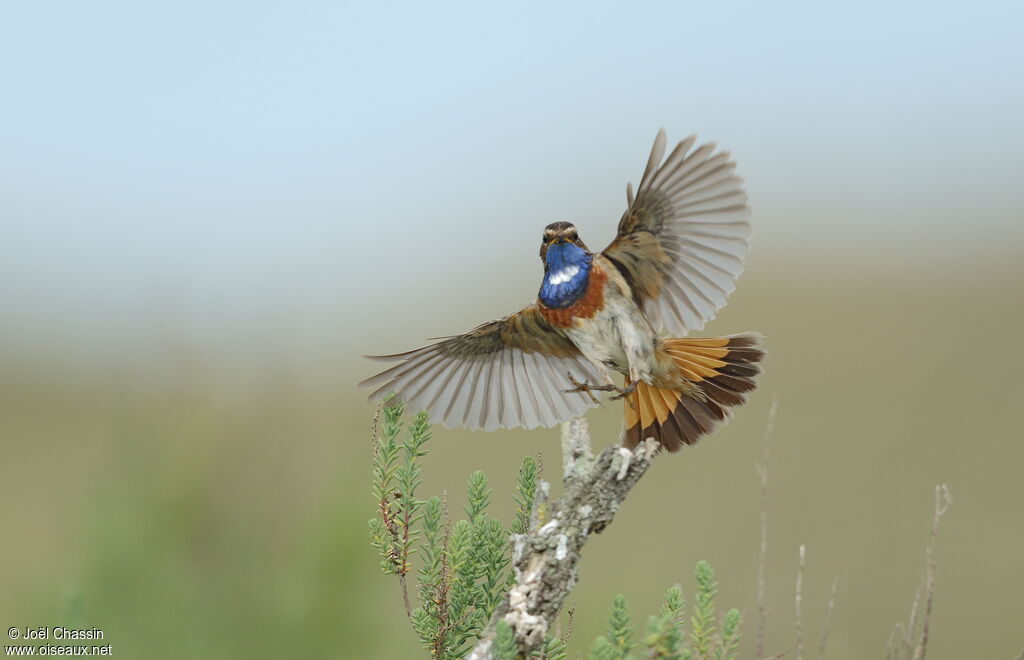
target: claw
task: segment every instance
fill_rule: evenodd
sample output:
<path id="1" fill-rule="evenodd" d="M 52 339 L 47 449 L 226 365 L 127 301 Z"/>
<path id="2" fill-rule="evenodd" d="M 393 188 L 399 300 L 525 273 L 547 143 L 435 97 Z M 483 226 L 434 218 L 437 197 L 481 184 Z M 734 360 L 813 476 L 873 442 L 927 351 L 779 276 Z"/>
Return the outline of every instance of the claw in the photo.
<path id="1" fill-rule="evenodd" d="M 584 382 L 579 382 L 573 377 L 571 373 L 567 372 L 567 376 L 571 384 L 574 386 L 573 389 L 563 390 L 566 393 L 585 393 L 591 400 L 594 404 L 598 404 L 599 401 L 592 391 L 594 388 Z"/>

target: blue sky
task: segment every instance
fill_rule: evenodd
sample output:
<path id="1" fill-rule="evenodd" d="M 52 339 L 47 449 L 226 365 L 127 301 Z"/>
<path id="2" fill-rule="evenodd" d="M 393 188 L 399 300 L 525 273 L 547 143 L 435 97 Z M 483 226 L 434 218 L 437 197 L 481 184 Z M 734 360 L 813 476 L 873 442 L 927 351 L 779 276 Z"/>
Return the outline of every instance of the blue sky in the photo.
<path id="1" fill-rule="evenodd" d="M 539 280 L 535 243 L 542 227 L 554 219 L 574 219 L 593 248 L 610 239 L 623 205 L 625 181 L 638 180 L 653 135 L 663 125 L 673 140 L 694 132 L 732 149 L 748 182 L 762 258 L 854 260 L 866 252 L 912 261 L 935 251 L 985 253 L 1022 246 L 1019 155 L 1024 147 L 1020 3 L 559 3 L 509 4 L 176 2 L 172 3 L 6 3 L 0 10 L 0 298 L 12 333 L 42 343 L 124 341 L 133 328 L 170 325 L 193 335 L 278 339 L 274 327 L 301 343 L 330 324 L 355 342 L 348 314 L 388 318 L 381 291 L 426 310 L 431 296 L 407 293 L 411 282 L 454 297 L 487 295 L 481 280 L 524 289 L 519 303 L 529 302 Z"/>

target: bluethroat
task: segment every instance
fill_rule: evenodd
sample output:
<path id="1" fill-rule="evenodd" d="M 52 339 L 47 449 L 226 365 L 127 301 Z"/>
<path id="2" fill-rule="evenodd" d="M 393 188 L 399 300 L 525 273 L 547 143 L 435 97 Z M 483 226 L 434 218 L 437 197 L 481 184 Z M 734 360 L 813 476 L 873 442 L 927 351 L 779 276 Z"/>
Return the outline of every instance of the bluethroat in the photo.
<path id="1" fill-rule="evenodd" d="M 413 410 L 426 410 L 432 421 L 475 429 L 551 426 L 580 415 L 600 401 L 594 392 L 609 392 L 625 401 L 623 444 L 630 448 L 651 437 L 671 452 L 692 444 L 724 421 L 754 387 L 764 353 L 756 332 L 713 338 L 688 338 L 714 317 L 735 287 L 752 234 L 746 195 L 728 152 L 716 152 L 714 143 L 694 148 L 695 135 L 680 142 L 665 159 L 665 133 L 659 131 L 636 193 L 627 184 L 627 208 L 619 222 L 617 236 L 602 252 L 591 252 L 570 222 L 554 222 L 544 229 L 539 253 L 545 272 L 536 301 L 518 312 L 416 350 L 372 358 L 398 363 L 359 385 L 377 388 L 369 397 L 377 401 L 392 391 Z M 623 375 L 623 386 L 614 385 L 612 371 Z"/>

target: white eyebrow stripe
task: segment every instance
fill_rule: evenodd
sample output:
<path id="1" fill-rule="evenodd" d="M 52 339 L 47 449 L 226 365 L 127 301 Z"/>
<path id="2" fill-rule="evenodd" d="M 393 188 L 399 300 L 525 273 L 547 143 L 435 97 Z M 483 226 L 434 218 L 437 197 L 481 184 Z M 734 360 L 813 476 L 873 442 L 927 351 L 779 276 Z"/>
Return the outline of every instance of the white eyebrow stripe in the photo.
<path id="1" fill-rule="evenodd" d="M 552 285 L 559 285 L 569 281 L 579 272 L 580 268 L 575 265 L 571 265 L 558 272 L 553 274 L 549 278 L 549 283 Z"/>

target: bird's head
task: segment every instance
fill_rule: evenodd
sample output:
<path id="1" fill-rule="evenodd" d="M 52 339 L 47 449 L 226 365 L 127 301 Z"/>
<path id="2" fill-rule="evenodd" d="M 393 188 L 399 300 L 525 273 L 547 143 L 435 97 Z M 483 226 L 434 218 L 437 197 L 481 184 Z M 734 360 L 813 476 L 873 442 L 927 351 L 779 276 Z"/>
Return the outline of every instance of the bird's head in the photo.
<path id="1" fill-rule="evenodd" d="M 584 253 L 589 254 L 588 248 L 579 238 L 576 227 L 571 223 L 563 221 L 559 221 L 550 224 L 545 228 L 540 249 L 540 257 L 545 263 L 549 263 L 548 254 L 549 250 L 553 248 L 562 257 Z"/>
<path id="2" fill-rule="evenodd" d="M 545 228 L 539 255 L 544 263 L 545 274 L 538 297 L 543 304 L 552 308 L 564 308 L 574 303 L 585 292 L 588 282 L 588 277 L 592 263 L 592 256 L 586 246 L 579 238 L 576 228 L 569 222 L 555 222 Z"/>

